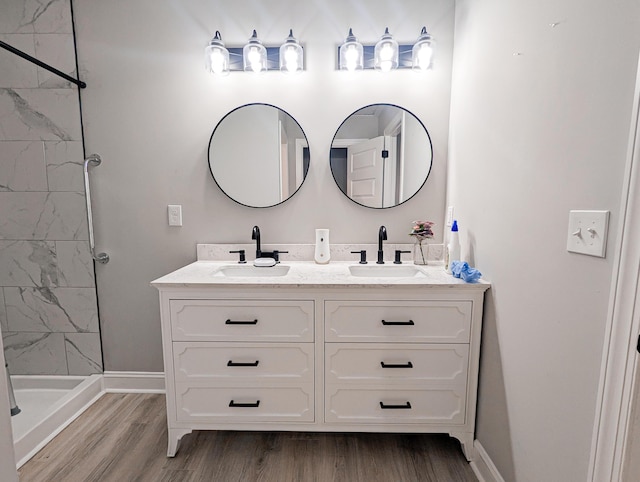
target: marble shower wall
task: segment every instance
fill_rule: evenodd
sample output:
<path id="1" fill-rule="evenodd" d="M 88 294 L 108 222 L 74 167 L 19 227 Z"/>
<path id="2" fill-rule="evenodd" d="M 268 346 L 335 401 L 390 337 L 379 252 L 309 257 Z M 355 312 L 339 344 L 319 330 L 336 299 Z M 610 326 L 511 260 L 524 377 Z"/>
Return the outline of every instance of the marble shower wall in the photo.
<path id="1" fill-rule="evenodd" d="M 103 371 L 93 265 L 89 249 L 83 179 L 83 157 L 79 102 L 75 85 L 0 48 L 0 321 L 6 357 L 12 374 L 56 374 L 84 375 Z M 70 0 L 3 0 L 0 18 L 0 40 L 5 42 L 75 77 L 76 71 Z"/>

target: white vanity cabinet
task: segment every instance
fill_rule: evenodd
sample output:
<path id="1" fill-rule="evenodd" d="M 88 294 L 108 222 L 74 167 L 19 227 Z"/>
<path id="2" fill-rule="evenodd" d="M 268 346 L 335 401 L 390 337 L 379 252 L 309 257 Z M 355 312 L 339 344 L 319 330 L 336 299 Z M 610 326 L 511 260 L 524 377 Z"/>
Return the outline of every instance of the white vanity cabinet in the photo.
<path id="1" fill-rule="evenodd" d="M 168 456 L 175 455 L 181 436 L 194 430 L 236 430 L 368 432 L 444 432 L 460 440 L 465 455 L 470 459 L 474 433 L 483 297 L 488 284 L 477 284 L 441 283 L 363 282 L 341 283 L 335 277 L 321 280 L 306 276 L 307 283 L 276 280 L 226 283 L 197 278 L 188 284 L 182 272 L 179 284 L 168 275 L 152 283 L 160 292 L 167 398 Z"/>

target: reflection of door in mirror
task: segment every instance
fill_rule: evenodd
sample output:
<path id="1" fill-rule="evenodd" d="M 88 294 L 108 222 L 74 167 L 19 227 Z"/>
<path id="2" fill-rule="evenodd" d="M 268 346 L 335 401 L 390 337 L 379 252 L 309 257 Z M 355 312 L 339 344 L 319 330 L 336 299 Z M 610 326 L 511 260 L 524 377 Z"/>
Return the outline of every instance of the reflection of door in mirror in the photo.
<path id="1" fill-rule="evenodd" d="M 385 140 L 383 136 L 381 136 L 356 144 L 352 145 L 347 148 L 347 195 L 355 201 L 363 205 L 371 207 L 382 207 L 383 199 L 383 189 L 384 163 L 383 154 L 385 150 Z"/>
<path id="2" fill-rule="evenodd" d="M 281 120 L 279 122 L 279 134 L 280 156 L 280 200 L 286 200 L 289 196 L 289 172 L 288 147 L 288 140 L 286 131 Z"/>
<path id="3" fill-rule="evenodd" d="M 406 201 L 416 194 L 424 183 L 430 171 L 432 158 L 432 149 L 429 136 L 424 126 L 413 114 L 397 106 L 381 104 L 375 104 L 360 109 L 349 116 L 337 130 L 332 143 L 330 157 L 331 169 L 334 179 L 341 191 L 354 201 L 364 206 L 378 208 L 393 207 Z"/>

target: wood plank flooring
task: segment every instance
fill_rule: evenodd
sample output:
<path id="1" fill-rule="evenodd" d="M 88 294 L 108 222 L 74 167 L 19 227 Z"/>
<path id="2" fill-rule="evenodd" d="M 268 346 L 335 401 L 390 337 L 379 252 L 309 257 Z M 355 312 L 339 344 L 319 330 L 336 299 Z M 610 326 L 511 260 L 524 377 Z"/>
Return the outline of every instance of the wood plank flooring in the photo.
<path id="1" fill-rule="evenodd" d="M 237 482 L 334 482 L 415 482 L 421 481 L 456 482 L 477 481 L 456 440 L 441 434 L 336 434 L 326 433 L 201 431 L 185 436 L 175 458 L 166 458 L 167 433 L 164 395 L 152 394 L 106 394 L 53 440 L 19 470 L 20 482 L 43 482 L 110 481 L 198 482 L 202 481 Z"/>

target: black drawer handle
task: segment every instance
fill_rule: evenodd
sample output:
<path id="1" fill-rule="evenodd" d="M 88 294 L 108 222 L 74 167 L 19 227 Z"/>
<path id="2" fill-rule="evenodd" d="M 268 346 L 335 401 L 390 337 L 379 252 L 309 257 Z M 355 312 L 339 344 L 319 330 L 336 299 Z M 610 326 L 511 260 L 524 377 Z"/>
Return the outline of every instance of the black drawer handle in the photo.
<path id="1" fill-rule="evenodd" d="M 382 368 L 413 368 L 413 365 L 411 361 L 410 361 L 405 364 L 387 364 L 383 361 L 381 361 L 381 364 Z"/>
<path id="2" fill-rule="evenodd" d="M 225 324 L 230 325 L 255 325 L 259 322 L 258 321 L 257 319 L 250 321 L 234 321 L 236 320 L 227 319 L 225 323 Z"/>
<path id="3" fill-rule="evenodd" d="M 260 403 L 260 400 L 258 400 L 254 403 L 237 403 L 233 401 L 235 400 L 231 400 L 229 403 L 229 407 L 238 408 L 255 408 L 259 407 Z"/>
<path id="4" fill-rule="evenodd" d="M 227 366 L 232 367 L 257 367 L 259 363 L 259 359 L 254 362 L 234 362 L 230 359 L 227 364 Z"/>
<path id="5" fill-rule="evenodd" d="M 414 325 L 416 324 L 412 321 L 414 320 L 402 321 L 389 321 L 381 320 L 382 324 L 385 326 L 390 326 L 409 325 Z"/>
<path id="6" fill-rule="evenodd" d="M 381 409 L 412 409 L 411 405 L 409 401 L 407 401 L 406 404 L 400 405 L 385 405 L 384 402 L 380 402 L 380 405 Z"/>

